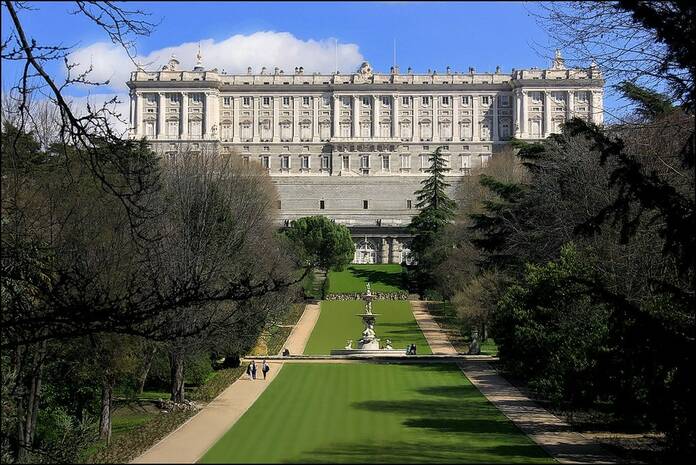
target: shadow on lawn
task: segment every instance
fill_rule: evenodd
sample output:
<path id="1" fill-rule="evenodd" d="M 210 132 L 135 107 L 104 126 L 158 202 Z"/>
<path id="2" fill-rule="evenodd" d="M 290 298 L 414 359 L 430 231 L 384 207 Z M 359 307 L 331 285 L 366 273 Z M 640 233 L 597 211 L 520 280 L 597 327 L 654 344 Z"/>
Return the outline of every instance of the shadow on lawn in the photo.
<path id="1" fill-rule="evenodd" d="M 397 273 L 375 270 L 358 269 L 350 267 L 349 270 L 353 275 L 364 280 L 368 281 L 372 284 L 377 283 L 392 286 L 400 289 L 406 291 L 401 274 Z"/>
<path id="2" fill-rule="evenodd" d="M 295 463 L 477 463 L 510 463 L 517 462 L 536 463 L 549 457 L 537 446 L 532 444 L 504 444 L 492 446 L 487 442 L 466 441 L 440 441 L 436 440 L 431 440 L 400 442 L 394 441 L 385 442 L 381 441 L 362 443 L 335 443 L 328 446 L 305 452 Z"/>

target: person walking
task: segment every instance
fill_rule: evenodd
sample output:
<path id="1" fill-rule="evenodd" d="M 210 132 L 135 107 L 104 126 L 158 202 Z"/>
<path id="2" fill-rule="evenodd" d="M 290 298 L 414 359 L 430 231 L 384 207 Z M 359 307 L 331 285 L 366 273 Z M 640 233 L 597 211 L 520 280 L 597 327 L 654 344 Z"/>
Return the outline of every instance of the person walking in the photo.
<path id="1" fill-rule="evenodd" d="M 246 372 L 246 374 L 249 380 L 251 380 L 252 364 L 252 362 L 250 362 L 247 367 Z"/>
<path id="2" fill-rule="evenodd" d="M 256 366 L 255 361 L 252 361 L 251 369 L 252 379 L 255 380 L 256 378 L 257 369 Z"/>
<path id="3" fill-rule="evenodd" d="M 263 360 L 262 371 L 263 375 L 263 379 L 265 380 L 267 376 L 267 374 L 270 370 L 270 368 L 266 361 L 267 360 Z"/>

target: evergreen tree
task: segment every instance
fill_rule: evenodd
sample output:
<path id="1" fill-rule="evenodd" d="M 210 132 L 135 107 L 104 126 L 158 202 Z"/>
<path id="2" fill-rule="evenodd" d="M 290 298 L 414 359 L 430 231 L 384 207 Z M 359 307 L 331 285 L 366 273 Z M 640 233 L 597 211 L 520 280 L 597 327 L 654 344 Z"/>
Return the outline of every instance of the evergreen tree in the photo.
<path id="1" fill-rule="evenodd" d="M 445 181 L 445 173 L 449 170 L 446 159 L 441 153 L 442 148 L 438 147 L 433 154 L 429 157 L 430 167 L 425 170 L 430 176 L 421 182 L 423 187 L 415 192 L 417 199 L 417 206 L 420 210 L 410 223 L 409 230 L 414 236 L 411 245 L 411 255 L 419 263 L 417 277 L 421 291 L 434 283 L 433 268 L 447 257 L 437 240 L 446 225 L 452 222 L 456 214 L 456 203 L 446 194 L 446 188 L 451 185 Z"/>

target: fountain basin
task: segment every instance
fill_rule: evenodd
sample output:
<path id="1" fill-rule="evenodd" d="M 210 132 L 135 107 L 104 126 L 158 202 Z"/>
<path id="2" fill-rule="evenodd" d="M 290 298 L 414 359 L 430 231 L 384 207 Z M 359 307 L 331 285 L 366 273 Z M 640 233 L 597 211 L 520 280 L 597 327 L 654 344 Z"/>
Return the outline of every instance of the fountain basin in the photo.
<path id="1" fill-rule="evenodd" d="M 331 355 L 351 355 L 374 356 L 384 356 L 405 357 L 405 349 L 339 349 L 331 350 Z"/>

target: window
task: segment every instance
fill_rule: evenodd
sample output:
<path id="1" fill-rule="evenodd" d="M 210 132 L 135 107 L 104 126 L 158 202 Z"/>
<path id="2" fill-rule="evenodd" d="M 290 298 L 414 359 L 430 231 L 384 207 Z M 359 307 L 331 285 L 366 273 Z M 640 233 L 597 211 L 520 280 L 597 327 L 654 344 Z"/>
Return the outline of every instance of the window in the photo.
<path id="1" fill-rule="evenodd" d="M 198 136 L 199 138 L 202 134 L 202 121 L 190 121 L 189 124 L 189 134 L 193 136 Z"/>
<path id="2" fill-rule="evenodd" d="M 467 106 L 469 105 L 469 96 L 462 96 L 461 100 L 462 104 L 462 105 Z"/>
<path id="3" fill-rule="evenodd" d="M 448 106 L 450 103 L 450 97 L 448 96 L 443 96 L 442 99 L 442 104 L 446 106 Z"/>
<path id="4" fill-rule="evenodd" d="M 502 95 L 501 97 L 500 95 L 500 105 L 504 107 L 508 107 L 510 104 L 510 96 L 506 95 Z"/>
<path id="5" fill-rule="evenodd" d="M 154 105 L 156 102 L 156 95 L 154 94 L 146 94 L 146 100 L 147 104 Z"/>
<path id="6" fill-rule="evenodd" d="M 231 106 L 231 97 L 223 97 L 223 106 L 227 107 Z"/>
<path id="7" fill-rule="evenodd" d="M 252 126 L 250 122 L 245 122 L 241 123 L 241 139 L 244 141 L 250 141 L 252 138 Z"/>
<path id="8" fill-rule="evenodd" d="M 270 157 L 268 156 L 263 156 L 262 159 L 262 167 L 266 169 L 270 169 Z"/>
<path id="9" fill-rule="evenodd" d="M 153 121 L 147 121 L 145 124 L 145 132 L 146 136 L 154 136 L 155 134 L 155 122 Z"/>
<path id="10" fill-rule="evenodd" d="M 350 97 L 344 96 L 345 97 L 341 97 L 341 101 L 343 106 L 346 107 L 350 106 Z"/>
<path id="11" fill-rule="evenodd" d="M 151 113 L 153 114 L 155 113 L 155 109 L 153 108 L 147 108 L 147 113 Z"/>
<path id="12" fill-rule="evenodd" d="M 301 169 L 309 169 L 310 167 L 310 157 L 305 155 L 306 156 L 301 156 Z"/>
<path id="13" fill-rule="evenodd" d="M 288 141 L 292 139 L 292 130 L 291 125 L 288 121 L 281 123 L 280 133 L 281 141 Z"/>
<path id="14" fill-rule="evenodd" d="M 425 106 L 426 106 L 430 105 L 430 97 L 428 96 L 423 96 L 422 99 L 422 105 Z"/>
<path id="15" fill-rule="evenodd" d="M 420 156 L 421 164 L 420 168 L 423 170 L 429 168 L 430 164 L 429 158 L 430 160 L 430 155 L 428 154 L 423 154 Z"/>
<path id="16" fill-rule="evenodd" d="M 202 95 L 198 93 L 195 93 L 191 94 L 191 102 L 195 104 L 201 104 L 202 102 Z"/>
<path id="17" fill-rule="evenodd" d="M 340 136 L 344 138 L 349 138 L 351 135 L 351 127 L 349 123 L 340 123 Z"/>
<path id="18" fill-rule="evenodd" d="M 485 105 L 489 105 L 490 103 L 490 96 L 482 96 L 481 99 L 482 104 Z"/>
<path id="19" fill-rule="evenodd" d="M 171 136 L 177 136 L 179 132 L 179 125 L 178 121 L 169 121 L 168 124 L 168 135 Z"/>
<path id="20" fill-rule="evenodd" d="M 263 97 L 262 102 L 263 106 L 269 106 L 270 104 L 270 97 Z"/>
<path id="21" fill-rule="evenodd" d="M 483 168 L 487 167 L 490 159 L 490 155 L 485 154 L 485 155 L 482 154 L 480 158 L 481 158 L 481 165 Z"/>
<path id="22" fill-rule="evenodd" d="M 404 169 L 410 169 L 410 154 L 402 154 L 400 158 L 401 158 L 401 168 Z"/>
<path id="23" fill-rule="evenodd" d="M 224 140 L 228 140 L 232 138 L 232 125 L 229 123 L 223 123 L 221 127 L 221 138 Z"/>
<path id="24" fill-rule="evenodd" d="M 247 106 L 246 107 L 250 106 L 251 102 L 251 97 L 243 97 L 243 106 Z"/>
<path id="25" fill-rule="evenodd" d="M 382 170 L 385 171 L 389 171 L 390 169 L 390 156 L 388 155 L 383 155 L 382 158 Z"/>
<path id="26" fill-rule="evenodd" d="M 390 106 L 390 98 L 386 96 L 383 96 L 381 99 L 382 105 L 386 107 Z"/>
<path id="27" fill-rule="evenodd" d="M 411 100 L 410 97 L 406 96 L 403 96 L 402 99 L 402 105 L 406 106 L 411 104 Z"/>
<path id="28" fill-rule="evenodd" d="M 303 104 L 305 106 L 309 106 L 310 104 L 310 97 L 306 96 L 302 98 Z"/>
<path id="29" fill-rule="evenodd" d="M 325 208 L 325 202 L 324 200 L 320 200 L 319 204 L 319 208 L 322 210 L 326 209 Z"/>
<path id="30" fill-rule="evenodd" d="M 363 98 L 362 96 L 362 102 L 363 106 L 368 107 L 370 106 L 370 98 L 368 96 L 364 96 Z"/>
<path id="31" fill-rule="evenodd" d="M 367 138 L 371 137 L 371 124 L 368 122 L 361 122 L 360 127 L 360 137 Z"/>
<path id="32" fill-rule="evenodd" d="M 323 97 L 323 105 L 325 106 L 329 106 L 331 103 L 331 97 L 326 95 L 324 96 Z"/>
<path id="33" fill-rule="evenodd" d="M 311 141 L 312 139 L 311 122 L 307 121 L 301 123 L 300 128 L 300 139 L 303 141 Z"/>
<path id="34" fill-rule="evenodd" d="M 323 141 L 328 141 L 330 138 L 330 130 L 331 132 L 330 124 L 327 122 L 321 122 L 319 126 L 320 134 L 320 140 Z"/>
<path id="35" fill-rule="evenodd" d="M 407 199 L 406 202 L 407 209 L 412 209 L 412 201 L 411 199 Z"/>
<path id="36" fill-rule="evenodd" d="M 471 167 L 470 156 L 469 154 L 462 154 L 460 155 L 461 165 L 461 169 L 468 169 Z"/>
<path id="37" fill-rule="evenodd" d="M 368 200 L 363 200 L 363 209 L 368 209 L 369 205 Z"/>
<path id="38" fill-rule="evenodd" d="M 321 159 L 321 169 L 324 170 L 329 170 L 330 166 L 329 165 L 329 157 L 327 156 L 322 156 Z"/>
<path id="39" fill-rule="evenodd" d="M 179 100 L 179 98 L 178 94 L 168 94 L 168 97 L 171 104 L 177 104 Z"/>
<path id="40" fill-rule="evenodd" d="M 282 102 L 284 107 L 288 107 L 290 104 L 290 97 L 286 97 L 288 96 L 282 98 Z"/>
<path id="41" fill-rule="evenodd" d="M 430 123 L 431 122 L 425 121 L 420 124 L 420 139 L 423 141 L 428 141 L 432 140 L 432 127 Z"/>
<path id="42" fill-rule="evenodd" d="M 278 200 L 277 203 L 277 207 L 280 211 L 281 208 L 281 204 L 282 206 L 281 200 Z"/>
<path id="43" fill-rule="evenodd" d="M 361 158 L 360 165 L 361 169 L 369 169 L 370 165 L 370 159 L 369 155 L 362 155 Z"/>
<path id="44" fill-rule="evenodd" d="M 281 156 L 281 169 L 286 169 L 286 170 L 290 168 L 290 156 L 288 155 L 285 155 Z"/>
<path id="45" fill-rule="evenodd" d="M 345 170 L 349 170 L 350 168 L 350 156 L 348 155 L 344 155 L 342 158 L 342 169 Z"/>

